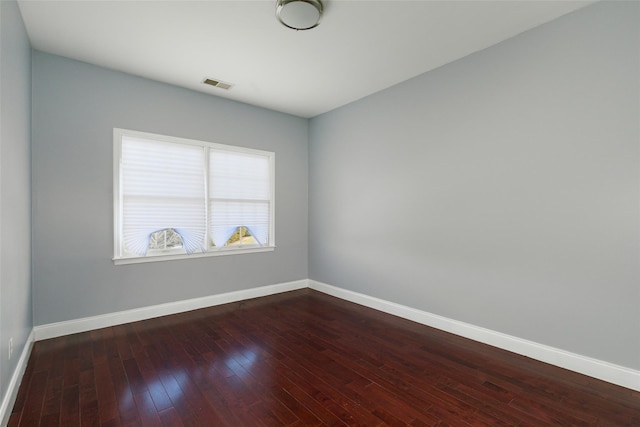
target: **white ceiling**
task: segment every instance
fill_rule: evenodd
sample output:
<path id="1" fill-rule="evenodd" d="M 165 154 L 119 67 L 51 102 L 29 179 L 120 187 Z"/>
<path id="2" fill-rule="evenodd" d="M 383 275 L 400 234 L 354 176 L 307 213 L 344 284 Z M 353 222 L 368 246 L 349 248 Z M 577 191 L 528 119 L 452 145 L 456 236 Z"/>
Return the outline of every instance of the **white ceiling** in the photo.
<path id="1" fill-rule="evenodd" d="M 185 1 L 18 0 L 32 48 L 215 95 L 303 117 L 313 117 L 485 48 L 593 2 L 560 0 L 444 1 L 410 1 L 324 0 L 325 12 L 320 26 L 307 31 L 295 31 L 282 26 L 275 17 L 275 0 L 241 1 Z M 233 87 L 227 91 L 201 84 L 205 76 L 233 83 Z"/>

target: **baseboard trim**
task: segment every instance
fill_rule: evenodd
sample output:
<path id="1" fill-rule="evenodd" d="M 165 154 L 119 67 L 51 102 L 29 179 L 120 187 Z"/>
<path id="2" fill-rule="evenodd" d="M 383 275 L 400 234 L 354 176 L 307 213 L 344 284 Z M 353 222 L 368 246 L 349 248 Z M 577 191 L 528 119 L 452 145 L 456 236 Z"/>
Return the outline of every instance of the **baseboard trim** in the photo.
<path id="1" fill-rule="evenodd" d="M 14 392 L 13 400 L 26 365 L 33 341 L 37 341 L 132 322 L 203 308 L 255 298 L 301 289 L 308 288 L 371 308 L 480 342 L 598 379 L 638 391 L 640 391 L 640 371 L 541 344 L 405 306 L 316 281 L 304 279 L 296 281 L 271 285 L 147 307 L 44 325 L 34 327 L 29 339 L 29 344 L 21 356 L 19 368 L 14 374 L 7 395 L 11 395 L 12 387 L 16 388 Z M 0 420 L 4 419 L 4 412 L 9 403 L 5 396 L 0 409 Z"/>
<path id="2" fill-rule="evenodd" d="M 43 325 L 34 327 L 35 341 L 41 340 L 128 323 L 214 306 L 301 289 L 308 288 L 308 280 L 302 280 L 270 285 L 220 294 L 140 308 L 78 319 Z"/>
<path id="3" fill-rule="evenodd" d="M 8 385 L 7 390 L 2 400 L 0 407 L 0 426 L 6 426 L 9 420 L 17 395 L 32 349 L 34 340 L 34 331 L 32 330 L 27 338 L 26 344 L 23 349 L 15 370 Z"/>
<path id="4" fill-rule="evenodd" d="M 640 372 L 632 369 L 555 348 L 487 329 L 384 300 L 309 279 L 309 288 L 355 303 L 422 324 L 512 352 L 598 379 L 638 391 L 640 391 Z"/>

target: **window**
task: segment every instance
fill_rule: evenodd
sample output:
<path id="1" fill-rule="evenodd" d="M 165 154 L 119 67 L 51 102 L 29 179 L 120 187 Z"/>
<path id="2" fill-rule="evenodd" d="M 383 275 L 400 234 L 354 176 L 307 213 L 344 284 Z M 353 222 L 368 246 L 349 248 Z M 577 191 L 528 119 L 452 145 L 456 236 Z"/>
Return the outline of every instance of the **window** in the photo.
<path id="1" fill-rule="evenodd" d="M 238 147 L 119 129 L 114 129 L 114 262 L 119 263 L 154 261 L 178 258 L 274 250 L 274 187 L 274 153 Z"/>

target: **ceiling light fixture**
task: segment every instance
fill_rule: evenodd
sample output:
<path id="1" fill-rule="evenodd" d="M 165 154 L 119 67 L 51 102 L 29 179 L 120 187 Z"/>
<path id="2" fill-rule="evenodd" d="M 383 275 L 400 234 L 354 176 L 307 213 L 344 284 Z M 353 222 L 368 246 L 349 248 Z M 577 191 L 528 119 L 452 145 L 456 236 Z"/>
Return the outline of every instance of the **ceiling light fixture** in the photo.
<path id="1" fill-rule="evenodd" d="M 307 30 L 315 27 L 319 24 L 323 11 L 323 5 L 321 0 L 277 0 L 276 7 L 276 16 L 282 24 L 289 28 L 297 30 Z"/>

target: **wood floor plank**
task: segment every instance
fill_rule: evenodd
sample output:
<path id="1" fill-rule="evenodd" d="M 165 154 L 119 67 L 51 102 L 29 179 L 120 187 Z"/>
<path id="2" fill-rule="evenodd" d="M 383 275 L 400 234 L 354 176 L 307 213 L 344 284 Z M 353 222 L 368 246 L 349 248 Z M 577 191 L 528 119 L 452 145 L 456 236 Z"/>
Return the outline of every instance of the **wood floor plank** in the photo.
<path id="1" fill-rule="evenodd" d="M 120 419 L 115 391 L 114 392 L 113 382 L 110 375 L 106 359 L 98 363 L 94 363 L 94 367 L 96 380 L 96 395 L 99 402 L 99 408 L 98 412 L 100 424 L 104 424 L 110 421 L 119 423 Z M 101 360 L 103 359 L 99 356 Z"/>
<path id="2" fill-rule="evenodd" d="M 549 425 L 593 426 L 640 426 L 640 393 L 610 384 L 309 290 L 301 290 L 42 341 L 35 343 L 9 421 L 8 426 L 173 426 L 291 426 L 500 426 L 537 427 Z"/>
<path id="3" fill-rule="evenodd" d="M 79 387 L 77 384 L 63 389 L 60 416 L 60 423 L 65 426 L 80 426 Z"/>
<path id="4" fill-rule="evenodd" d="M 159 412 L 159 417 L 164 427 L 183 427 L 184 425 L 181 420 L 179 415 L 175 409 L 172 407 Z"/>
<path id="5" fill-rule="evenodd" d="M 140 416 L 141 425 L 145 427 L 154 427 L 161 426 L 162 424 L 154 403 L 148 391 L 142 391 L 133 395 L 137 410 Z"/>
<path id="6" fill-rule="evenodd" d="M 42 410 L 44 397 L 46 390 L 47 380 L 49 372 L 45 371 L 34 372 L 28 380 L 28 385 L 29 389 L 27 393 L 26 400 L 23 407 L 20 419 L 20 425 L 38 425 L 39 420 L 42 415 Z"/>
<path id="7" fill-rule="evenodd" d="M 42 410 L 42 416 L 51 416 L 48 418 L 52 418 L 55 416 L 59 417 L 61 406 L 63 386 L 63 379 L 60 377 L 48 379 L 47 383 Z"/>

